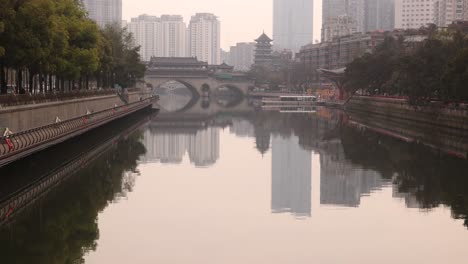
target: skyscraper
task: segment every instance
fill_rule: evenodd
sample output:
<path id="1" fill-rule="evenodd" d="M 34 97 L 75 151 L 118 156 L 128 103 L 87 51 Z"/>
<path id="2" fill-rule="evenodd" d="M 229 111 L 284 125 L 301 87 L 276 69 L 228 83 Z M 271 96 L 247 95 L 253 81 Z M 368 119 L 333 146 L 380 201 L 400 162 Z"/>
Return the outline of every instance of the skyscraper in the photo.
<path id="1" fill-rule="evenodd" d="M 163 50 L 163 57 L 186 57 L 186 25 L 184 21 L 182 16 L 178 15 L 161 15 L 162 30 Z"/>
<path id="2" fill-rule="evenodd" d="M 365 21 L 364 23 L 365 27 L 365 31 L 368 32 L 378 30 L 393 30 L 395 27 L 395 0 L 365 0 Z"/>
<path id="3" fill-rule="evenodd" d="M 299 51 L 301 47 L 313 42 L 313 0 L 274 0 L 273 7 L 274 10 L 273 15 L 273 29 L 274 49 L 278 51 L 286 50 L 290 50 L 295 53 Z"/>
<path id="4" fill-rule="evenodd" d="M 188 29 L 188 49 L 190 57 L 196 57 L 200 61 L 207 62 L 212 65 L 219 65 L 221 60 L 220 51 L 220 34 L 221 36 L 220 22 L 214 14 L 206 13 L 198 13 L 194 16 L 192 16 Z"/>
<path id="5" fill-rule="evenodd" d="M 149 61 L 152 56 L 162 57 L 163 55 L 162 26 L 160 17 L 145 15 L 141 15 L 136 18 L 132 18 L 130 23 L 128 25 L 128 30 L 133 36 L 135 40 L 136 44 L 140 46 L 140 55 L 143 61 Z"/>
<path id="6" fill-rule="evenodd" d="M 104 27 L 109 24 L 120 24 L 122 21 L 122 0 L 83 0 L 84 6 L 88 13 L 90 18 L 95 21 L 100 27 Z"/>
<path id="7" fill-rule="evenodd" d="M 335 33 L 328 34 L 322 30 L 322 36 L 327 35 L 332 35 L 337 37 L 346 35 L 350 33 L 359 32 L 364 32 L 365 14 L 365 0 L 323 0 L 322 9 L 323 29 L 327 28 L 328 29 L 335 32 Z"/>
<path id="8" fill-rule="evenodd" d="M 150 60 L 152 56 L 161 57 L 184 57 L 186 54 L 186 26 L 181 15 L 162 15 L 161 17 L 145 15 L 140 15 L 139 17 L 133 18 L 128 25 L 128 29 L 133 35 L 137 45 L 141 46 L 140 53 L 143 60 L 148 61 Z"/>

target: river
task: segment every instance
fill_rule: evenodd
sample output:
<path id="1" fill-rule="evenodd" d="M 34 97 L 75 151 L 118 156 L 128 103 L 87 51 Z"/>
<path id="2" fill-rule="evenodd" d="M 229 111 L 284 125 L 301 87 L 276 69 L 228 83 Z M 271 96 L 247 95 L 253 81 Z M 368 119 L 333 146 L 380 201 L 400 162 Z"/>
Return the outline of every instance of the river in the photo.
<path id="1" fill-rule="evenodd" d="M 389 136 L 347 125 L 345 114 L 326 108 L 313 113 L 297 114 L 257 111 L 228 111 L 199 115 L 140 113 L 1 169 L 3 183 L 0 192 L 3 201 L 18 199 L 14 206 L 8 207 L 0 220 L 0 251 L 1 263 L 221 263 L 466 263 L 468 239 L 468 162 L 420 144 L 408 143 Z"/>

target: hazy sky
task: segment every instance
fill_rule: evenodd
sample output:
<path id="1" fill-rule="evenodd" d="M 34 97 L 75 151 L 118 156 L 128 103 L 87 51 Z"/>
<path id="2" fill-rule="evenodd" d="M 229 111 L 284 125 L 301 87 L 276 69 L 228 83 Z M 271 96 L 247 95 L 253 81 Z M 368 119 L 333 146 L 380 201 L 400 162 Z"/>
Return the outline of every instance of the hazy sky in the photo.
<path id="1" fill-rule="evenodd" d="M 261 34 L 263 30 L 271 36 L 272 34 L 272 24 L 273 0 L 123 0 L 123 19 L 128 20 L 141 14 L 157 15 L 166 14 L 176 14 L 183 15 L 186 23 L 189 24 L 190 16 L 198 12 L 206 12 L 213 13 L 218 16 L 221 22 L 222 31 L 221 40 L 222 48 L 226 50 L 232 45 L 238 42 L 250 42 Z M 314 9 L 314 39 L 320 39 L 321 13 L 321 4 L 322 0 L 314 0 L 315 4 Z"/>

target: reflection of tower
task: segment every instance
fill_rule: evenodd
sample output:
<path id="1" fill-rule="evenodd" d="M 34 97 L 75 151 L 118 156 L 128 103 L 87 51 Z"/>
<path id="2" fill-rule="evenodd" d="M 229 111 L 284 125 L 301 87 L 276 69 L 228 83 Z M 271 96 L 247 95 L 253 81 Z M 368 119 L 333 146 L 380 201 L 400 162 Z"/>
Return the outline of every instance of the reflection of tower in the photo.
<path id="1" fill-rule="evenodd" d="M 272 211 L 276 213 L 290 212 L 297 216 L 311 216 L 311 153 L 302 149 L 299 145 L 299 138 L 295 136 L 288 138 L 283 138 L 279 136 L 274 136 L 272 142 L 272 198 L 271 203 Z"/>
<path id="2" fill-rule="evenodd" d="M 270 145 L 270 141 L 271 139 L 270 132 L 265 130 L 265 128 L 261 126 L 262 127 L 258 127 L 255 129 L 256 147 L 257 149 L 262 155 L 269 151 Z"/>
<path id="3" fill-rule="evenodd" d="M 214 164 L 219 158 L 219 128 L 214 128 L 210 127 L 208 128 L 197 132 L 196 135 L 190 136 L 189 141 L 188 150 L 190 159 L 196 166 L 203 167 L 209 166 Z"/>
<path id="4" fill-rule="evenodd" d="M 372 191 L 381 189 L 385 183 L 379 174 L 374 171 L 357 168 L 345 160 L 343 148 L 340 141 L 334 141 L 332 142 L 327 142 L 325 146 L 321 146 L 324 150 L 320 157 L 321 169 L 321 188 L 320 198 L 321 204 L 337 205 L 351 207 L 357 207 L 360 203 L 361 196 L 370 194 Z"/>

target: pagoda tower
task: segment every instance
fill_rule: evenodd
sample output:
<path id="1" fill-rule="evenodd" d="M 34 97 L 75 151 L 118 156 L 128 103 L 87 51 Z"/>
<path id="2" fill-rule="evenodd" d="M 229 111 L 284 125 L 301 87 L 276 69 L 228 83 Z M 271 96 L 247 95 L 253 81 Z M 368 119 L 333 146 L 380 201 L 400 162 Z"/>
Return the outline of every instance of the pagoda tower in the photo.
<path id="1" fill-rule="evenodd" d="M 270 67 L 272 64 L 272 46 L 271 42 L 274 41 L 268 37 L 264 32 L 260 37 L 255 40 L 256 44 L 254 66 L 259 66 Z"/>

